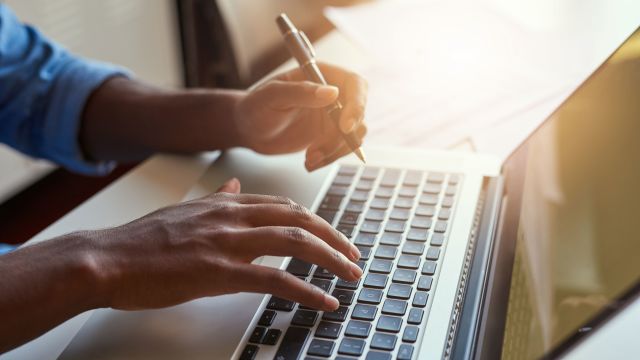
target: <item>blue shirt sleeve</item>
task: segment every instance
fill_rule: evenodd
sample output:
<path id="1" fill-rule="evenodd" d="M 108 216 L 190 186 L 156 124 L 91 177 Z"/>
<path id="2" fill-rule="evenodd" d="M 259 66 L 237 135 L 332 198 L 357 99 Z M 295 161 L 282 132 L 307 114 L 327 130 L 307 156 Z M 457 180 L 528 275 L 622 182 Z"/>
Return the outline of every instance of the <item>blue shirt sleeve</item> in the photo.
<path id="1" fill-rule="evenodd" d="M 84 156 L 79 143 L 79 132 L 84 105 L 93 91 L 109 78 L 115 76 L 128 76 L 126 71 L 111 65 L 82 59 L 70 54 L 60 46 L 50 41 L 32 27 L 21 23 L 7 6 L 0 4 L 0 141 L 30 156 L 48 159 L 78 173 L 100 175 L 109 172 L 116 164 L 109 162 L 91 162 Z"/>

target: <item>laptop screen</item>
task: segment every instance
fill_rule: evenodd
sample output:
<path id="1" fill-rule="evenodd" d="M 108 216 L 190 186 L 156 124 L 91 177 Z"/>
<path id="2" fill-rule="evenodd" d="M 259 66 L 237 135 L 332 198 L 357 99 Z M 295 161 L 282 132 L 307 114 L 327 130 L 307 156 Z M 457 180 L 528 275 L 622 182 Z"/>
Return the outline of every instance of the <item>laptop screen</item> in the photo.
<path id="1" fill-rule="evenodd" d="M 546 357 L 557 354 L 581 336 L 593 331 L 594 321 L 619 304 L 619 300 L 640 283 L 640 29 L 636 31 L 579 90 L 566 101 L 550 120 L 540 127 L 512 157 L 526 160 L 520 162 L 520 212 L 517 221 L 513 262 L 502 347 L 502 359 L 525 359 Z"/>

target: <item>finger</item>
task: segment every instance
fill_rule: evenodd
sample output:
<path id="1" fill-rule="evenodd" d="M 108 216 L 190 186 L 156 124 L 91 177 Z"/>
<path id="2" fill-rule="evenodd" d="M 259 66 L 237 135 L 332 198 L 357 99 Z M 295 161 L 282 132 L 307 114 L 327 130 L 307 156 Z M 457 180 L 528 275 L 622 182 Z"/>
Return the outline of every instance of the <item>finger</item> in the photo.
<path id="1" fill-rule="evenodd" d="M 317 84 L 309 81 L 285 81 L 273 80 L 254 91 L 254 96 L 256 101 L 272 108 L 280 110 L 286 110 L 294 108 L 320 108 L 325 107 L 334 102 L 338 97 L 339 91 L 337 87 L 333 86 Z"/>
<path id="2" fill-rule="evenodd" d="M 294 203 L 286 205 L 276 205 L 262 204 L 246 206 L 243 210 L 243 216 L 249 224 L 257 227 L 268 226 L 284 226 L 288 227 L 301 228 L 309 232 L 328 244 L 331 247 L 339 251 L 353 261 L 359 260 L 360 254 L 358 249 L 341 233 L 335 229 L 323 219 L 299 204 Z"/>
<path id="3" fill-rule="evenodd" d="M 338 308 L 339 304 L 337 299 L 323 291 L 318 287 L 299 279 L 283 270 L 275 269 L 264 266 L 249 264 L 238 266 L 232 270 L 233 282 L 231 290 L 235 292 L 244 292 L 267 293 L 302 304 L 309 307 L 326 311 L 332 311 Z"/>
<path id="4" fill-rule="evenodd" d="M 233 178 L 228 180 L 215 192 L 219 193 L 221 192 L 237 194 L 240 193 L 241 188 L 241 184 L 239 180 L 237 178 Z"/>
<path id="5" fill-rule="evenodd" d="M 339 251 L 331 247 L 327 243 L 308 231 L 298 227 L 274 226 L 264 226 L 240 230 L 233 235 L 234 244 L 241 243 L 242 252 L 248 261 L 264 255 L 279 256 L 294 256 L 300 259 L 320 266 L 334 273 L 341 278 L 353 282 L 362 276 L 362 269 L 348 259 Z"/>
<path id="6" fill-rule="evenodd" d="M 220 196 L 228 197 L 229 198 L 240 204 L 273 204 L 287 205 L 295 203 L 290 199 L 283 196 L 266 195 L 258 194 L 240 194 L 232 193 L 216 192 L 202 198 L 200 200 L 209 201 L 220 201 Z"/>
<path id="7" fill-rule="evenodd" d="M 353 151 L 345 142 L 341 135 L 334 135 L 329 139 L 320 143 L 311 145 L 307 151 L 307 157 L 305 162 L 305 166 L 308 171 L 313 171 L 329 164 Z M 363 139 L 367 132 L 367 127 L 363 122 L 355 132 L 358 146 L 361 146 Z"/>
<path id="8" fill-rule="evenodd" d="M 345 81 L 343 96 L 344 107 L 341 114 L 339 122 L 340 128 L 343 133 L 349 133 L 356 129 L 363 122 L 367 98 L 367 89 L 368 85 L 364 79 L 357 75 L 354 74 L 348 77 Z"/>

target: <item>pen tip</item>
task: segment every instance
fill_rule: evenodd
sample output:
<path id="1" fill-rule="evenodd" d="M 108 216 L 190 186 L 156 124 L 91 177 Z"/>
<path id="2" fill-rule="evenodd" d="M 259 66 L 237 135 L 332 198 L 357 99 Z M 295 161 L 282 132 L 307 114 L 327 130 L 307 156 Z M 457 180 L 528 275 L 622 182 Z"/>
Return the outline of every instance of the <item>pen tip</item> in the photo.
<path id="1" fill-rule="evenodd" d="M 354 152 L 359 159 L 365 164 L 366 164 L 366 158 L 364 154 L 364 153 L 361 148 L 359 148 L 354 151 Z"/>

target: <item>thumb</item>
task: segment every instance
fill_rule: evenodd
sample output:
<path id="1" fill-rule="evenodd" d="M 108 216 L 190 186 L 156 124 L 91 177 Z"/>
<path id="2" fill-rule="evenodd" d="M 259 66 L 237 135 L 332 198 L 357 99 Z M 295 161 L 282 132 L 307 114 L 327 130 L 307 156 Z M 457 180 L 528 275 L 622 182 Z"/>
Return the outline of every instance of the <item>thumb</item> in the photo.
<path id="1" fill-rule="evenodd" d="M 217 189 L 217 193 L 223 192 L 228 193 L 233 193 L 237 194 L 240 193 L 241 188 L 241 184 L 239 180 L 236 178 L 232 178 L 228 180 L 221 186 L 221 187 Z"/>
<path id="2" fill-rule="evenodd" d="M 319 84 L 307 81 L 282 81 L 274 80 L 269 82 L 264 86 L 256 91 L 256 95 L 263 104 L 274 108 L 283 109 L 289 109 L 298 107 L 307 108 L 320 108 L 328 106 L 336 100 L 340 90 L 335 86 Z"/>

